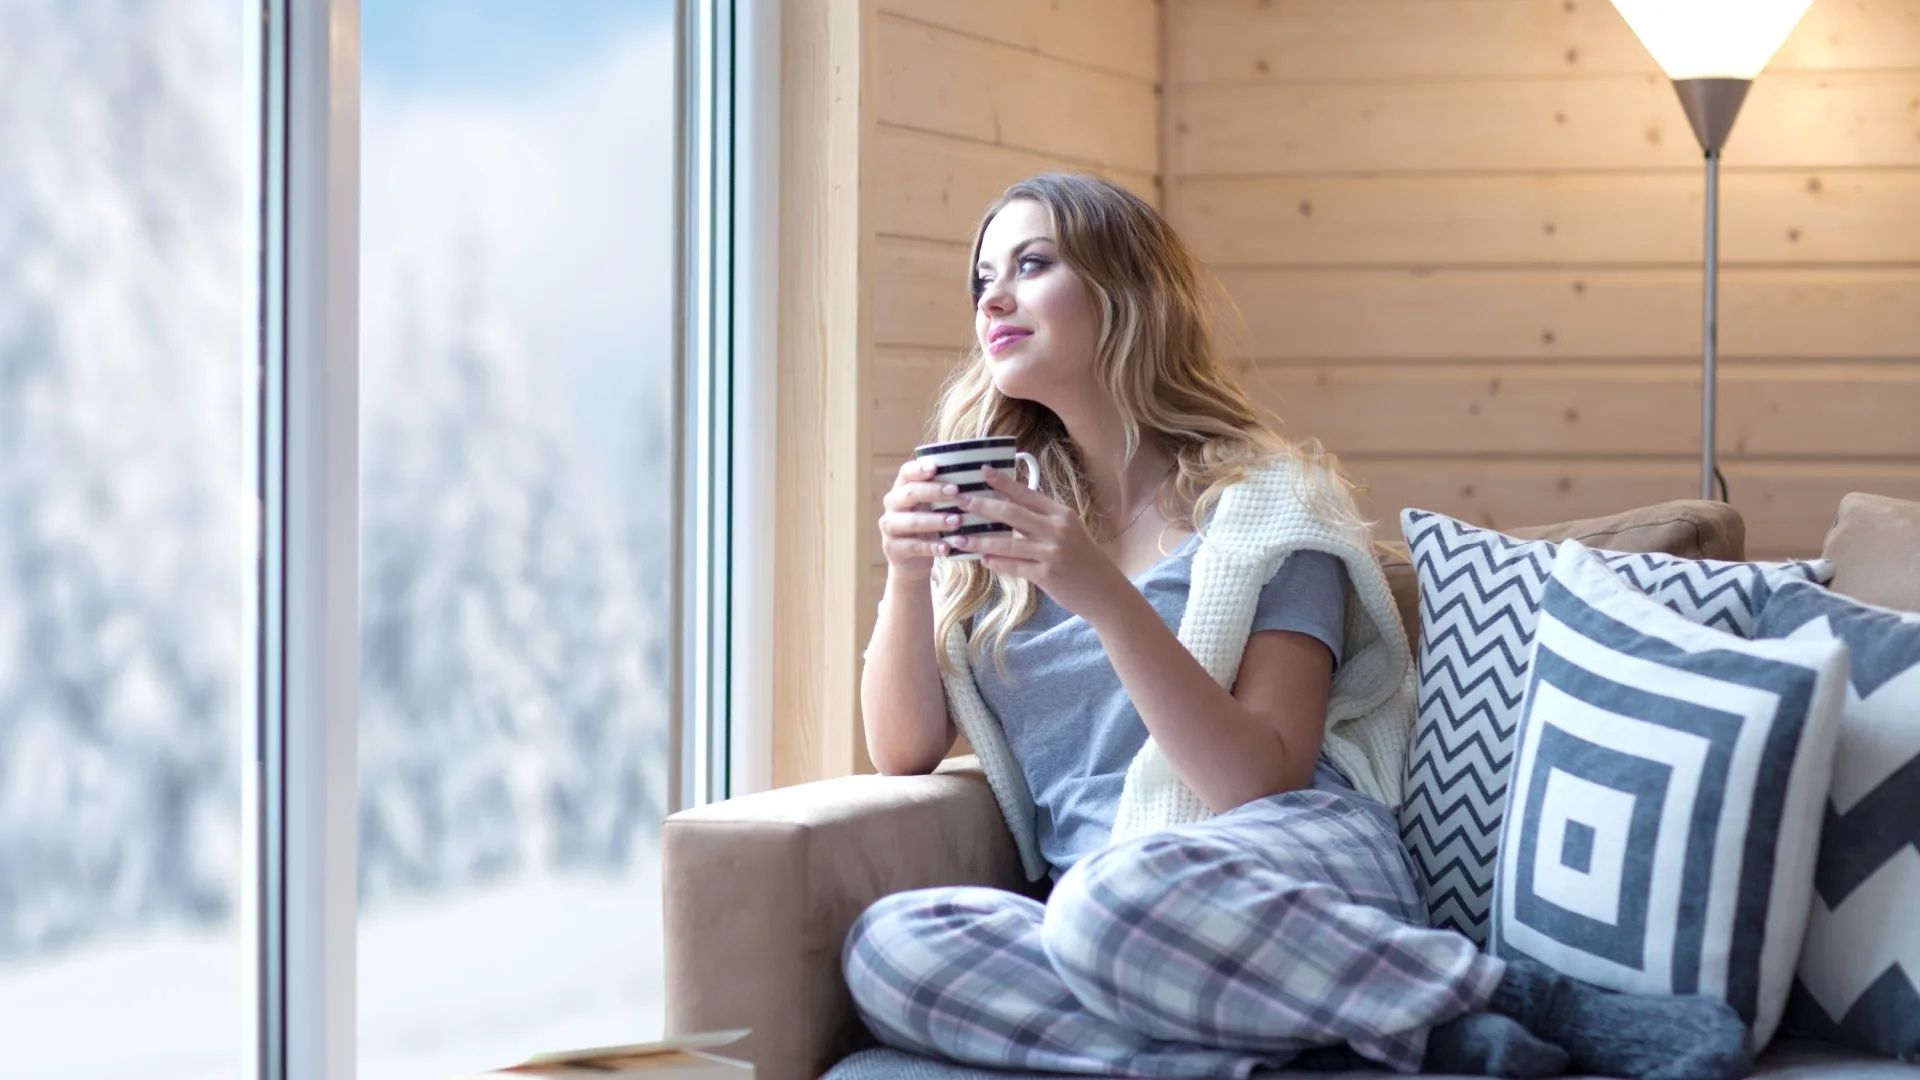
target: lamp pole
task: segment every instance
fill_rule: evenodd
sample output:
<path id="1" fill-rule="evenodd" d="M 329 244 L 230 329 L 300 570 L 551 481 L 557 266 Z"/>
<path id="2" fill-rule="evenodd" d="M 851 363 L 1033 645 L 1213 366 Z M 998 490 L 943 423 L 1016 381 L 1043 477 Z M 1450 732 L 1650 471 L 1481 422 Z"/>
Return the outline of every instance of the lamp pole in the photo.
<path id="1" fill-rule="evenodd" d="M 1703 389 L 1701 499 L 1715 500 L 1716 462 L 1717 256 L 1719 159 L 1722 148 L 1752 81 L 1747 79 L 1710 77 L 1673 80 L 1673 84 L 1704 154 L 1706 175 L 1705 206 L 1703 326 Z M 1724 480 L 1720 485 L 1720 497 L 1725 497 Z"/>
<path id="2" fill-rule="evenodd" d="M 1715 498 L 1716 458 L 1717 240 L 1719 150 L 1708 148 L 1705 152 L 1706 184 L 1705 205 L 1703 335 L 1703 393 L 1701 499 L 1710 501 Z"/>

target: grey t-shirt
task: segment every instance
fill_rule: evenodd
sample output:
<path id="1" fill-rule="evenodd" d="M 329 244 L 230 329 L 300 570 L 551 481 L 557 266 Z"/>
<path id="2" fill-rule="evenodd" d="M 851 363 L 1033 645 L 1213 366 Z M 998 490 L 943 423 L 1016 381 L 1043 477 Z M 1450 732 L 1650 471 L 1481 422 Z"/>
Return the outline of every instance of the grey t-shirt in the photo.
<path id="1" fill-rule="evenodd" d="M 1002 679 L 989 654 L 973 666 L 977 688 L 1003 728 L 1035 800 L 1038 841 L 1056 880 L 1070 864 L 1107 844 L 1127 768 L 1149 734 L 1090 623 L 1066 611 L 1042 592 L 1034 614 L 1010 634 L 1007 645 L 1007 679 Z M 1286 559 L 1261 592 L 1249 631 L 1298 630 L 1325 642 L 1340 663 L 1348 571 L 1340 558 L 1316 551 L 1297 551 Z M 1132 580 L 1170 629 L 1178 631 L 1189 595 L 1192 556 L 1202 538 L 1195 533 L 1158 564 Z M 1324 757 L 1319 761 L 1312 787 L 1351 787 Z"/>

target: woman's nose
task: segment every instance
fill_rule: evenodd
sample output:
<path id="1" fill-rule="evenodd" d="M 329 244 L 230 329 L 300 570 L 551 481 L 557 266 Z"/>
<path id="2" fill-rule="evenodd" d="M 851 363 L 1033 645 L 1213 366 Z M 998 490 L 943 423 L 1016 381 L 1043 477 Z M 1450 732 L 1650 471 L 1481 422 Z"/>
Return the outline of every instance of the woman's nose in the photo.
<path id="1" fill-rule="evenodd" d="M 1011 292 L 996 281 L 985 286 L 980 294 L 978 305 L 980 310 L 992 313 L 1002 313 L 1009 309 L 1011 301 Z"/>

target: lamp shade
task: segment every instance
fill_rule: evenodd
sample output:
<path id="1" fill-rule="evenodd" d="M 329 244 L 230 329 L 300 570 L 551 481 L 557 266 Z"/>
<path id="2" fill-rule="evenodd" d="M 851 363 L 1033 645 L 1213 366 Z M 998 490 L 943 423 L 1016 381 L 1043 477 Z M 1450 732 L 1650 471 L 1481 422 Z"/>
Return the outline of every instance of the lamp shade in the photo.
<path id="1" fill-rule="evenodd" d="M 1812 0 L 1612 0 L 1613 4 L 1670 79 L 1723 78 L 1750 80 L 1755 79 L 1811 5 Z"/>

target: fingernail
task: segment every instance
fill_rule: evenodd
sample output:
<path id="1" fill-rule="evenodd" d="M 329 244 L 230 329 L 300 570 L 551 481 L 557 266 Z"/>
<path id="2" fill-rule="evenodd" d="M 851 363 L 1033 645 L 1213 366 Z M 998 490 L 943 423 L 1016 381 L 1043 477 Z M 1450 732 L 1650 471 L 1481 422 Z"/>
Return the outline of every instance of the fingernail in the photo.
<path id="1" fill-rule="evenodd" d="M 963 507 L 970 505 L 972 497 L 971 495 L 963 494 L 956 498 L 956 505 Z"/>
<path id="2" fill-rule="evenodd" d="M 951 495 L 958 492 L 958 486 L 955 484 L 948 484 L 943 486 L 943 493 Z"/>
<path id="3" fill-rule="evenodd" d="M 970 541 L 967 536 L 961 535 L 953 538 L 951 542 L 956 546 L 964 547 L 968 545 Z"/>
<path id="4" fill-rule="evenodd" d="M 945 523 L 950 526 L 954 526 L 960 524 L 962 518 L 958 515 L 948 515 L 945 519 Z"/>
<path id="5" fill-rule="evenodd" d="M 982 472 L 983 476 L 988 476 L 996 474 L 997 470 L 992 465 L 982 465 Z"/>

